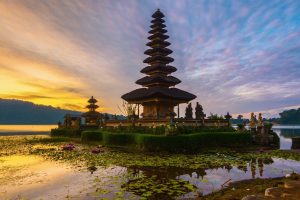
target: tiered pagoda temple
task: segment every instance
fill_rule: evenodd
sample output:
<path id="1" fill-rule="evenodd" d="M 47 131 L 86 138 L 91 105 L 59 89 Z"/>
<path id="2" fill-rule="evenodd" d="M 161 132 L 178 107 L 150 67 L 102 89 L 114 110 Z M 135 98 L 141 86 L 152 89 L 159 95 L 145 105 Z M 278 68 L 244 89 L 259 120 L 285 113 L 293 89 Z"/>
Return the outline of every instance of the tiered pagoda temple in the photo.
<path id="1" fill-rule="evenodd" d="M 130 104 L 138 104 L 143 106 L 143 111 L 142 115 L 143 119 L 149 119 L 154 120 L 165 119 L 174 113 L 174 107 L 182 103 L 186 103 L 196 98 L 196 96 L 188 92 L 187 92 L 174 87 L 181 82 L 178 78 L 169 75 L 177 70 L 177 69 L 169 64 L 175 60 L 169 56 L 172 52 L 168 47 L 171 44 L 166 40 L 170 37 L 166 34 L 167 32 L 164 18 L 164 14 L 158 9 L 152 16 L 153 20 L 151 21 L 152 25 L 150 26 L 151 30 L 149 31 L 150 35 L 147 39 L 151 40 L 146 45 L 151 47 L 143 53 L 149 56 L 142 62 L 149 64 L 139 72 L 146 74 L 146 76 L 135 82 L 143 87 L 123 95 L 122 98 Z"/>
<path id="2" fill-rule="evenodd" d="M 99 125 L 99 120 L 101 116 L 101 114 L 95 110 L 100 106 L 96 105 L 97 101 L 93 96 L 88 100 L 88 102 L 90 104 L 85 107 L 89 109 L 89 111 L 82 114 L 82 117 L 85 118 L 85 124 L 88 125 Z"/>

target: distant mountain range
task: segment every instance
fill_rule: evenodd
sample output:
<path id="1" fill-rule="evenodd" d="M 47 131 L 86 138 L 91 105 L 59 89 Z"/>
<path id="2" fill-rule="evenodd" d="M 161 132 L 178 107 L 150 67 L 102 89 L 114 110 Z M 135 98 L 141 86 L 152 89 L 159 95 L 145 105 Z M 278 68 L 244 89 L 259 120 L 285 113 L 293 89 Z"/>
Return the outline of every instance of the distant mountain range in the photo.
<path id="1" fill-rule="evenodd" d="M 77 114 L 75 115 L 81 114 L 81 112 L 57 108 L 50 106 L 38 105 L 31 102 L 9 99 L 0 99 L 0 124 L 56 124 L 58 121 L 62 121 L 65 114 L 69 113 L 72 114 Z"/>

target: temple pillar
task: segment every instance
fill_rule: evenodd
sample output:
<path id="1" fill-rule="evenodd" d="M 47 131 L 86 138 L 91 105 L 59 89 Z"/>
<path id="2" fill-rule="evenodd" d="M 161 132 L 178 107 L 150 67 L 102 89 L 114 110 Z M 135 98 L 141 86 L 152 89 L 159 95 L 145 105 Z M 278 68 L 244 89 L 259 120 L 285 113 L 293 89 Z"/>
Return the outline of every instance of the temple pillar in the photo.
<path id="1" fill-rule="evenodd" d="M 157 119 L 161 118 L 160 117 L 159 114 L 160 114 L 159 110 L 160 112 L 159 107 L 159 105 L 157 103 L 156 106 Z"/>

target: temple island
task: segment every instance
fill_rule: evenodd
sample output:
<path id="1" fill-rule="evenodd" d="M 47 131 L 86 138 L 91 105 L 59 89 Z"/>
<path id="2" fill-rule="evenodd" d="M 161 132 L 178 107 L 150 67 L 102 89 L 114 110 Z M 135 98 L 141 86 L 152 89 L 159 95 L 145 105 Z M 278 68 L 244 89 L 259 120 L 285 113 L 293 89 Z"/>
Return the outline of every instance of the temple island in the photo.
<path id="1" fill-rule="evenodd" d="M 149 41 L 146 45 L 150 48 L 143 53 L 148 56 L 143 62 L 149 65 L 140 70 L 140 72 L 147 75 L 142 78 L 134 82 L 142 87 L 125 94 L 121 97 L 129 104 L 135 104 L 136 112 L 130 113 L 129 120 L 126 122 L 122 122 L 123 125 L 131 125 L 133 118 L 135 123 L 141 126 L 165 125 L 171 122 L 177 123 L 177 125 L 200 126 L 229 126 L 229 119 L 219 120 L 213 120 L 205 119 L 202 106 L 198 103 L 197 103 L 195 115 L 195 119 L 193 119 L 193 113 L 191 105 L 190 103 L 186 109 L 186 114 L 185 118 L 180 118 L 179 105 L 184 103 L 188 103 L 196 98 L 196 95 L 190 93 L 175 87 L 177 85 L 182 82 L 178 79 L 170 74 L 177 71 L 176 67 L 169 65 L 175 60 L 170 55 L 173 51 L 168 48 L 171 43 L 167 41 L 168 37 L 164 18 L 164 14 L 158 9 L 152 16 L 153 19 L 150 26 L 151 30 L 147 33 L 151 35 L 148 37 Z M 108 121 L 105 126 L 118 126 L 121 122 L 117 121 Z M 143 113 L 140 113 L 140 106 L 143 106 Z M 173 112 L 175 107 L 177 107 L 177 113 Z"/>
<path id="2" fill-rule="evenodd" d="M 95 110 L 99 107 L 96 104 L 97 100 L 92 96 L 88 101 L 89 105 L 86 107 L 90 110 L 81 116 L 85 119 L 85 123 L 81 125 L 77 124 L 81 120 L 76 117 L 69 116 L 71 121 L 77 120 L 76 123 L 68 123 L 78 126 L 82 126 L 84 129 L 88 127 L 102 126 L 115 127 L 120 125 L 125 126 L 137 125 L 142 126 L 151 126 L 166 125 L 170 123 L 176 123 L 177 125 L 194 126 L 229 126 L 229 120 L 231 116 L 228 114 L 226 119 L 221 119 L 215 120 L 209 119 L 205 119 L 202 106 L 197 102 L 195 110 L 195 118 L 193 118 L 193 109 L 190 101 L 196 99 L 196 95 L 193 94 L 175 87 L 177 85 L 182 82 L 178 79 L 170 74 L 177 71 L 176 67 L 169 65 L 175 60 L 169 55 L 172 54 L 172 50 L 168 48 L 171 43 L 167 41 L 168 37 L 164 18 L 164 14 L 158 9 L 152 16 L 153 20 L 151 22 L 148 40 L 150 41 L 146 44 L 149 48 L 143 53 L 148 56 L 143 62 L 149 65 L 140 70 L 140 72 L 147 75 L 136 81 L 136 84 L 143 86 L 142 87 L 127 93 L 120 97 L 127 102 L 127 106 L 131 104 L 131 111 L 126 110 L 127 120 L 119 120 L 114 117 L 103 120 L 104 116 Z M 180 104 L 188 104 L 184 118 L 180 118 L 179 107 Z M 142 106 L 143 112 L 139 113 Z M 174 112 L 177 106 L 177 113 Z"/>
<path id="3" fill-rule="evenodd" d="M 149 34 L 149 41 L 146 45 L 150 48 L 143 53 L 148 56 L 143 62 L 148 65 L 140 70 L 141 73 L 146 75 L 135 82 L 141 87 L 122 95 L 124 114 L 123 118 L 98 112 L 97 100 L 93 96 L 88 100 L 87 111 L 81 115 L 73 116 L 69 114 L 66 115 L 63 123 L 59 123 L 59 128 L 51 131 L 52 135 L 62 136 L 60 135 L 80 136 L 84 142 L 89 138 L 92 140 L 103 140 L 105 144 L 110 144 L 123 145 L 129 143 L 135 144 L 144 149 L 152 150 L 163 149 L 169 151 L 188 151 L 195 152 L 202 146 L 241 146 L 250 145 L 253 143 L 264 145 L 268 145 L 274 142 L 271 129 L 267 126 L 263 126 L 260 114 L 260 124 L 252 117 L 250 131 L 241 126 L 234 130 L 230 123 L 231 116 L 227 111 L 227 114 L 221 117 L 215 116 L 206 117 L 202 105 L 197 102 L 194 109 L 191 102 L 196 99 L 196 95 L 180 89 L 176 87 L 181 81 L 171 74 L 177 71 L 176 67 L 169 64 L 175 60 L 170 56 L 172 53 L 169 42 L 163 13 L 158 9 L 152 16 Z M 174 136 L 172 140 L 182 144 L 176 147 L 170 146 L 164 146 L 165 142 L 154 145 L 155 141 L 165 140 L 162 138 L 154 138 L 158 135 Z M 180 117 L 180 104 L 187 104 L 184 117 Z M 184 137 L 185 134 L 190 134 L 190 137 Z M 148 136 L 147 140 L 140 139 Z M 117 140 L 118 137 L 128 139 L 124 139 Z M 133 136 L 138 138 L 133 140 Z M 148 145 L 147 142 L 152 141 Z"/>

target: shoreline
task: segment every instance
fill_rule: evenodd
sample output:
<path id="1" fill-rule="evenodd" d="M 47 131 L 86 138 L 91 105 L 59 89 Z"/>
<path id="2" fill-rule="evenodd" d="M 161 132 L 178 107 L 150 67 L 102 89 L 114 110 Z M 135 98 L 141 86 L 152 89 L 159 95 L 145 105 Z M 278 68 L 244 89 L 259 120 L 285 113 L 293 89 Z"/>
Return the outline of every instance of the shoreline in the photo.
<path id="1" fill-rule="evenodd" d="M 3 136 L 16 136 L 21 135 L 19 136 L 26 135 L 50 135 L 50 131 L 39 131 L 35 132 L 29 131 L 31 132 L 0 132 L 0 137 Z"/>

